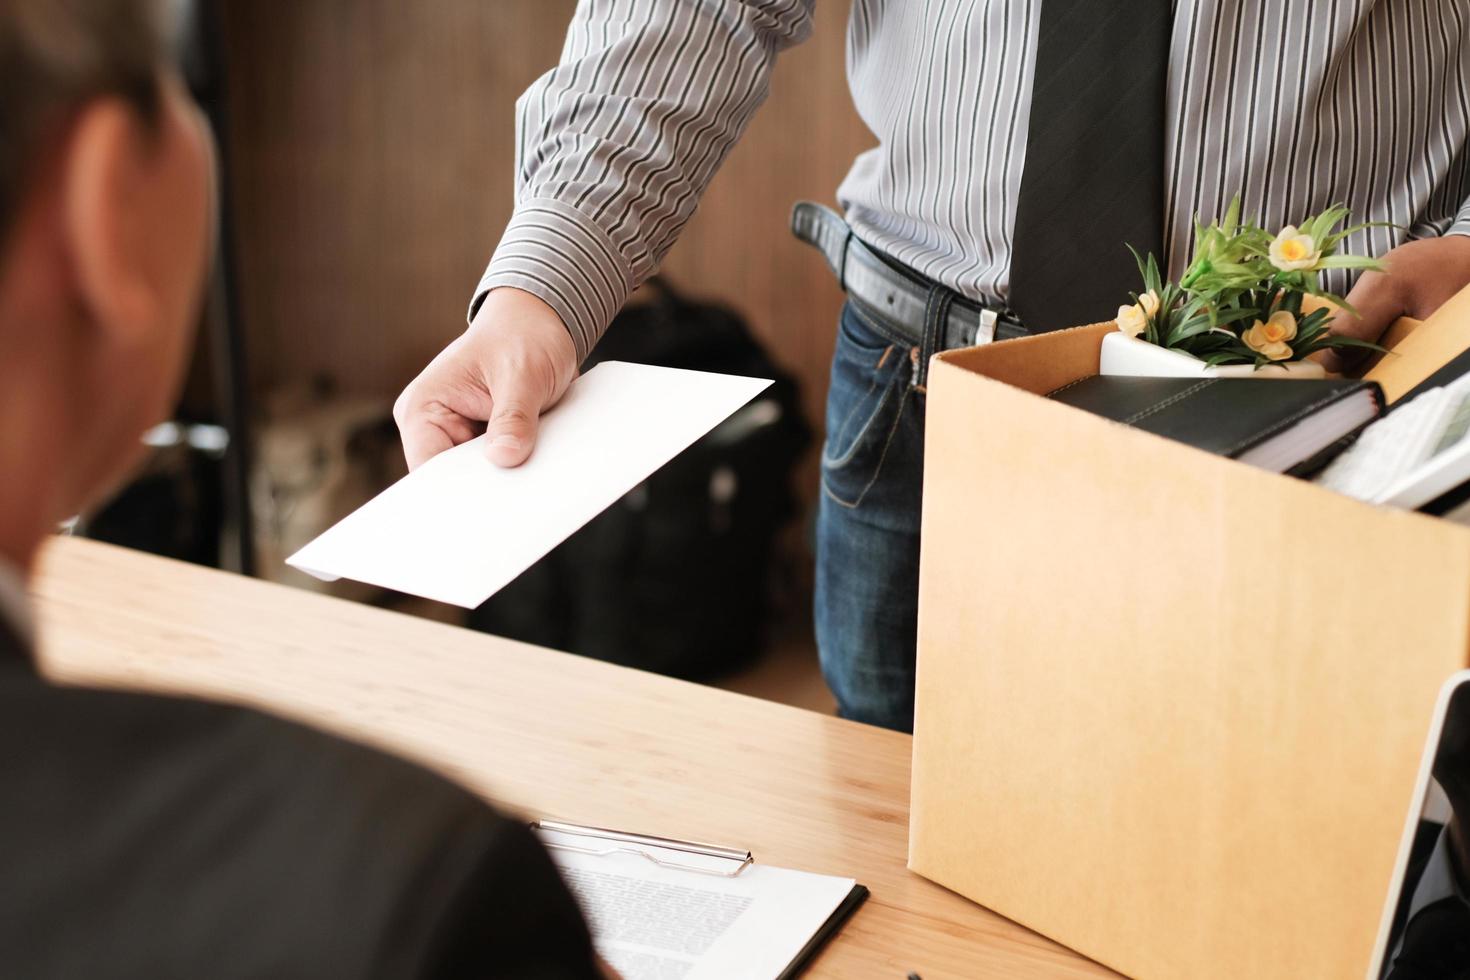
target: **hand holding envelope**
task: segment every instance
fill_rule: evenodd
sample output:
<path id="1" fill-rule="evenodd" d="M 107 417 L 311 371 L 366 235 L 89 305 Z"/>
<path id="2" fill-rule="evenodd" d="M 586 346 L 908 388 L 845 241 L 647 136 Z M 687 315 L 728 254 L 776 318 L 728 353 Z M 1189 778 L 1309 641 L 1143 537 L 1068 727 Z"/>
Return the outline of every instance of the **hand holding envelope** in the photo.
<path id="1" fill-rule="evenodd" d="M 560 404 L 543 418 L 536 451 L 521 468 L 501 469 L 486 457 L 481 437 L 436 456 L 293 555 L 287 563 L 323 579 L 347 578 L 468 608 L 478 606 L 598 514 L 769 386 L 771 381 L 607 361 L 575 381 Z"/>

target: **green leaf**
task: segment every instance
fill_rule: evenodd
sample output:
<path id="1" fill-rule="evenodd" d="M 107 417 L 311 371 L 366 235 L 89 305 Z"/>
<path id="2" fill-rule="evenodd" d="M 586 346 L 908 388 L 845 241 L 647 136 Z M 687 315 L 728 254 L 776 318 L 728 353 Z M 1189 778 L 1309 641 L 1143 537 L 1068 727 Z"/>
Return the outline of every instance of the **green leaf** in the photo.
<path id="1" fill-rule="evenodd" d="M 1350 214 L 1349 209 L 1340 205 L 1334 205 L 1328 208 L 1315 218 L 1307 221 L 1298 229 L 1312 236 L 1315 242 L 1320 242 L 1330 234 L 1332 228 Z"/>
<path id="2" fill-rule="evenodd" d="M 1355 338 L 1335 334 L 1330 336 L 1325 346 L 1336 347 L 1351 347 L 1371 350 L 1382 353 L 1388 353 L 1387 349 L 1375 343 Z"/>
<path id="3" fill-rule="evenodd" d="M 1150 269 L 1153 265 L 1153 258 L 1150 253 L 1147 261 L 1132 245 L 1124 243 L 1133 256 L 1139 271 L 1140 277 L 1146 290 L 1154 288 L 1156 284 L 1150 280 Z"/>
<path id="4" fill-rule="evenodd" d="M 1317 291 L 1309 294 L 1324 300 L 1329 303 L 1338 308 L 1338 312 L 1344 312 L 1352 316 L 1357 317 L 1358 313 L 1357 309 L 1350 304 L 1345 298 L 1333 293 L 1325 291 Z"/>
<path id="5" fill-rule="evenodd" d="M 1182 323 L 1169 333 L 1168 346 L 1174 347 L 1189 339 L 1214 330 L 1207 317 Z"/>
<path id="6" fill-rule="evenodd" d="M 1140 280 L 1146 280 L 1146 274 L 1144 262 L 1137 249 L 1130 243 L 1123 243 L 1134 259 L 1135 264 L 1139 272 Z"/>
<path id="7" fill-rule="evenodd" d="M 1378 259 L 1370 257 L 1347 255 L 1330 255 L 1322 258 L 1317 264 L 1317 268 L 1322 269 L 1342 268 L 1347 269 L 1369 269 L 1381 272 L 1386 266 Z"/>
<path id="8" fill-rule="evenodd" d="M 1394 222 L 1380 221 L 1362 223 L 1346 228 L 1328 235 L 1323 242 L 1319 242 L 1319 246 L 1326 250 L 1334 247 L 1343 239 L 1365 229 L 1377 227 L 1395 228 L 1401 230 L 1406 230 L 1405 226 L 1396 225 Z"/>
<path id="9" fill-rule="evenodd" d="M 1256 318 L 1261 311 L 1252 307 L 1235 307 L 1222 312 L 1216 311 L 1212 323 L 1216 326 L 1225 326 Z"/>
<path id="10" fill-rule="evenodd" d="M 1227 235 L 1232 235 L 1239 224 L 1241 208 L 1241 197 L 1237 194 L 1232 200 L 1220 225 Z"/>

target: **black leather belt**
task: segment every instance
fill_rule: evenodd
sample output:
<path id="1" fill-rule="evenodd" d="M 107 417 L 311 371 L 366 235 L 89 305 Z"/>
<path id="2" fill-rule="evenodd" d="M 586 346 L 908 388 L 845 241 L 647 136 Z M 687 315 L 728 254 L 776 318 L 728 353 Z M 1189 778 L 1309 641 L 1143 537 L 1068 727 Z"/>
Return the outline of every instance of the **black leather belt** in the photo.
<path id="1" fill-rule="evenodd" d="M 883 256 L 857 238 L 843 218 L 827 207 L 811 202 L 799 202 L 792 212 L 792 229 L 796 236 L 821 251 L 849 298 L 914 347 L 925 349 L 928 321 L 936 312 L 936 290 L 944 293 L 940 322 L 929 353 L 1028 335 L 1026 328 L 1009 313 L 981 306 Z"/>

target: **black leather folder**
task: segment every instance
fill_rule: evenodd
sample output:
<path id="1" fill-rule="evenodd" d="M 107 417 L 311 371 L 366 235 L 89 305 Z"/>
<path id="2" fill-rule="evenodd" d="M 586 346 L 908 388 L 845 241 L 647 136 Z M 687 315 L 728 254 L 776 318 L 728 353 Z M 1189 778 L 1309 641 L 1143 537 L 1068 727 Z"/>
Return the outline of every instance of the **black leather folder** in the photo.
<path id="1" fill-rule="evenodd" d="M 1279 473 L 1304 476 L 1319 469 L 1353 440 L 1359 431 L 1385 411 L 1384 396 L 1377 383 L 1354 380 L 1319 380 L 1224 378 L 1171 378 L 1090 376 L 1049 393 L 1050 399 L 1151 433 Z"/>
<path id="2" fill-rule="evenodd" d="M 832 914 L 823 926 L 793 960 L 791 964 L 778 976 L 777 980 L 796 980 L 811 966 L 817 955 L 836 935 L 846 922 L 869 897 L 869 889 L 860 884 L 856 884 L 846 898 Z"/>

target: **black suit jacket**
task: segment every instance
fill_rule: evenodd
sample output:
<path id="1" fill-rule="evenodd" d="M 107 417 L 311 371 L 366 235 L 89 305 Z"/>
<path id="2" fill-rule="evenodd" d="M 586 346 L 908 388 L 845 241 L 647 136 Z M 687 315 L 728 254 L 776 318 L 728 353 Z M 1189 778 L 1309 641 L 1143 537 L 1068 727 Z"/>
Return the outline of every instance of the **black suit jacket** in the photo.
<path id="1" fill-rule="evenodd" d="M 1464 941 L 1446 940 L 1443 934 L 1419 934 L 1417 946 L 1413 934 L 1405 934 L 1409 910 L 1413 905 L 1421 881 L 1434 855 L 1446 825 L 1422 819 L 1416 829 L 1385 956 L 1382 975 L 1386 980 L 1464 980 L 1470 977 L 1470 963 Z M 1450 932 L 1462 938 L 1470 928 L 1470 913 L 1460 907 L 1457 913 L 1465 925 Z M 1395 958 L 1402 955 L 1407 959 L 1396 963 Z"/>
<path id="2" fill-rule="evenodd" d="M 579 978 L 596 976 L 590 938 L 574 902 L 530 830 L 495 813 L 463 789 L 406 762 L 251 710 L 173 698 L 53 686 L 40 679 L 25 649 L 0 619 L 0 976 L 24 978 L 331 978 L 484 977 Z"/>

